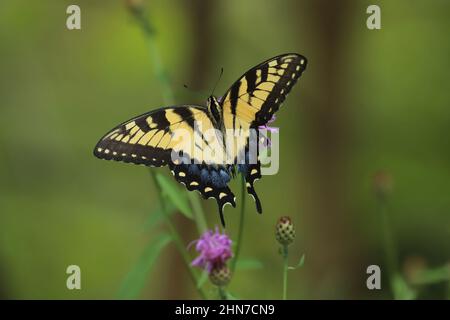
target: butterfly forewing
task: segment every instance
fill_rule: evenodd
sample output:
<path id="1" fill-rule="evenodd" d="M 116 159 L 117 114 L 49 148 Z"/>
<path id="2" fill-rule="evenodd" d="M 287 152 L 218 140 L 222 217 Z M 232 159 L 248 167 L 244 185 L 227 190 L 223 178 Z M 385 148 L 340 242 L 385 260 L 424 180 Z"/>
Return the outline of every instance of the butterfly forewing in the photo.
<path id="1" fill-rule="evenodd" d="M 195 106 L 177 106 L 159 109 L 142 115 L 125 122 L 113 129 L 102 138 L 97 144 L 94 150 L 95 156 L 102 159 L 121 161 L 152 166 L 162 166 L 166 165 L 170 162 L 172 150 L 177 146 L 173 137 L 173 133 L 177 130 L 183 129 L 193 134 L 194 130 L 194 120 L 205 118 L 206 112 L 203 107 Z"/>
<path id="2" fill-rule="evenodd" d="M 243 125 L 254 127 L 266 124 L 278 109 L 291 89 L 306 67 L 307 61 L 305 57 L 297 54 L 286 54 L 275 57 L 264 62 L 246 72 L 241 78 L 232 85 L 225 95 L 222 103 L 224 124 L 226 128 L 238 129 L 239 122 Z"/>

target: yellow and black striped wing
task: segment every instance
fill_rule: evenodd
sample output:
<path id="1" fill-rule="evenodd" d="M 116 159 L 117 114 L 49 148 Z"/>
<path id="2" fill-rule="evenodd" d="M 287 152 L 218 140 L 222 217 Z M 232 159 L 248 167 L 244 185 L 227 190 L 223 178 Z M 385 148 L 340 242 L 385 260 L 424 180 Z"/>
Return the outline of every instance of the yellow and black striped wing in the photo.
<path id="1" fill-rule="evenodd" d="M 307 64 L 306 58 L 298 54 L 284 54 L 268 60 L 247 71 L 239 80 L 235 82 L 227 92 L 222 100 L 224 127 L 228 129 L 238 130 L 240 126 L 244 127 L 256 127 L 267 124 L 283 102 L 295 83 L 305 69 Z"/>
<path id="2" fill-rule="evenodd" d="M 228 144 L 236 146 L 241 145 L 241 150 L 226 151 L 236 153 L 232 155 L 236 159 L 239 154 L 248 154 L 249 138 L 250 129 L 256 129 L 260 126 L 266 125 L 280 107 L 286 97 L 305 69 L 307 64 L 307 59 L 301 55 L 292 53 L 281 55 L 270 59 L 256 66 L 249 70 L 237 81 L 231 87 L 222 98 L 223 121 L 225 129 L 233 133 L 226 135 L 227 139 L 234 139 L 234 141 Z M 253 186 L 254 181 L 261 178 L 260 165 L 259 158 L 256 163 L 242 164 L 238 166 L 239 171 L 245 176 L 247 191 L 254 197 L 258 212 L 262 212 L 261 205 Z M 237 139 L 246 139 L 247 144 L 238 143 Z"/>
<path id="3" fill-rule="evenodd" d="M 119 125 L 106 134 L 97 144 L 94 150 L 94 155 L 99 158 L 109 160 L 128 162 L 150 166 L 158 167 L 170 164 L 172 150 L 179 145 L 175 139 L 173 139 L 173 134 L 176 130 L 183 129 L 194 134 L 194 122 L 198 120 L 205 124 L 212 126 L 203 107 L 199 106 L 177 106 L 158 109 L 139 116 L 129 120 Z M 184 152 L 191 153 L 189 149 Z"/>
<path id="4" fill-rule="evenodd" d="M 203 157 L 214 153 L 205 149 L 223 149 L 223 142 L 214 135 L 209 135 L 207 139 L 203 133 L 216 129 L 205 107 L 189 105 L 163 108 L 152 111 L 129 120 L 119 125 L 106 134 L 95 146 L 94 155 L 101 159 L 120 161 L 157 167 L 168 165 L 176 180 L 185 185 L 188 190 L 198 190 L 204 198 L 215 198 L 219 206 L 219 210 L 223 222 L 222 211 L 224 206 L 229 203 L 235 207 L 235 197 L 227 185 L 231 178 L 231 173 L 228 167 L 219 165 L 210 165 L 216 161 L 212 159 L 196 158 L 196 154 Z M 180 156 L 174 159 L 173 152 Z M 181 136 L 176 134 L 181 132 L 185 134 Z M 187 161 L 180 161 L 181 157 Z"/>

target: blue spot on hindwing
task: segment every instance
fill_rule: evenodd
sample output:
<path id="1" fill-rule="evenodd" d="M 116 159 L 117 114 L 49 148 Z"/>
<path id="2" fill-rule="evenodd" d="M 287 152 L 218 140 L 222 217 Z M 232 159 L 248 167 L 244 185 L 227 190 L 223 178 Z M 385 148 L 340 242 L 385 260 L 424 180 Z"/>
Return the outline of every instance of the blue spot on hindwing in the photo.
<path id="1" fill-rule="evenodd" d="M 238 171 L 242 173 L 245 177 L 247 175 L 248 169 L 248 165 L 244 164 L 238 164 Z"/>
<path id="2" fill-rule="evenodd" d="M 200 176 L 202 183 L 206 185 L 207 184 L 209 183 L 210 179 L 210 175 L 209 171 L 205 168 L 204 167 L 201 171 Z"/>
<path id="3" fill-rule="evenodd" d="M 212 170 L 210 174 L 211 181 L 213 186 L 221 188 L 225 187 L 226 185 L 223 180 L 220 176 L 217 171 L 213 170 Z"/>
<path id="4" fill-rule="evenodd" d="M 222 169 L 220 169 L 219 172 L 219 174 L 222 180 L 226 185 L 230 180 L 231 179 L 229 173 L 226 171 Z"/>
<path id="5" fill-rule="evenodd" d="M 231 173 L 227 169 L 223 168 L 217 168 L 194 164 L 189 164 L 191 165 L 186 165 L 185 171 L 191 179 L 199 181 L 203 185 L 210 185 L 217 188 L 223 188 L 227 186 L 227 184 L 231 179 Z"/>
<path id="6" fill-rule="evenodd" d="M 200 171 L 197 164 L 192 164 L 188 165 L 188 171 L 189 175 L 196 176 L 198 176 Z"/>

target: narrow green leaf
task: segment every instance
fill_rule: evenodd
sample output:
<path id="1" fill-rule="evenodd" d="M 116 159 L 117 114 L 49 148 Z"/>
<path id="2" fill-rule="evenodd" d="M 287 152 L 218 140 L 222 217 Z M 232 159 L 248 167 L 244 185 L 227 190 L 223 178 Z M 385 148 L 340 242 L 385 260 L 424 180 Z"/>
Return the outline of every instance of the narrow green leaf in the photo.
<path id="1" fill-rule="evenodd" d="M 198 289 L 202 287 L 203 287 L 203 285 L 207 282 L 209 275 L 207 271 L 205 269 L 200 276 L 197 282 L 196 286 Z"/>
<path id="2" fill-rule="evenodd" d="M 450 279 L 450 266 L 446 265 L 441 267 L 432 269 L 428 269 L 418 273 L 417 277 L 413 280 L 413 284 L 422 285 L 433 284 L 441 282 L 449 281 Z"/>
<path id="3" fill-rule="evenodd" d="M 288 267 L 289 270 L 294 270 L 299 268 L 303 266 L 305 261 L 305 254 L 303 254 L 300 259 L 297 265 L 292 267 Z"/>
<path id="4" fill-rule="evenodd" d="M 417 294 L 413 289 L 411 289 L 404 279 L 399 275 L 395 275 L 392 280 L 392 285 L 394 297 L 397 300 L 412 300 L 416 298 Z"/>
<path id="5" fill-rule="evenodd" d="M 236 269 L 242 270 L 246 270 L 259 269 L 263 268 L 263 264 L 261 261 L 254 259 L 239 259 L 236 263 Z"/>
<path id="6" fill-rule="evenodd" d="M 149 244 L 142 255 L 132 269 L 125 278 L 119 291 L 118 296 L 121 299 L 136 299 L 139 295 L 146 283 L 146 279 L 157 259 L 157 258 L 162 250 L 172 239 L 170 235 L 165 234 L 161 234 Z"/>
<path id="7" fill-rule="evenodd" d="M 168 179 L 168 178 L 161 174 L 157 174 L 156 177 L 159 184 L 163 192 L 173 204 L 176 208 L 180 210 L 180 212 L 188 218 L 193 220 L 193 215 L 187 198 L 186 193 L 180 191 L 177 185 L 173 181 Z"/>

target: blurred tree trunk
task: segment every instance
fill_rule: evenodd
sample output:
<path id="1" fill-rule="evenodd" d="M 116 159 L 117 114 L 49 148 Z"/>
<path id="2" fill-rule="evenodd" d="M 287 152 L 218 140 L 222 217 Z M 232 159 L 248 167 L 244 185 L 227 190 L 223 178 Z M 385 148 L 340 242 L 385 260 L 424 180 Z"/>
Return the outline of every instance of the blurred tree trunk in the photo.
<path id="1" fill-rule="evenodd" d="M 208 78 L 208 72 L 213 55 L 214 57 L 213 46 L 214 42 L 212 28 L 212 23 L 216 7 L 216 1 L 193 0 L 188 3 L 193 4 L 189 6 L 191 19 L 192 21 L 194 38 L 193 49 L 194 49 L 192 57 L 190 75 L 190 83 L 194 84 L 198 87 L 202 88 L 206 85 L 206 81 Z M 208 97 L 204 97 L 205 101 Z"/>
<path id="2" fill-rule="evenodd" d="M 10 289 L 6 280 L 8 275 L 8 273 L 3 269 L 5 269 L 4 266 L 6 265 L 5 260 L 0 260 L 0 300 L 12 299 L 14 297 L 10 296 L 11 292 L 7 289 Z"/>
<path id="3" fill-rule="evenodd" d="M 195 88 L 203 88 L 206 84 L 210 62 L 214 52 L 212 52 L 214 42 L 212 40 L 213 34 L 211 29 L 211 25 L 216 5 L 215 1 L 194 0 L 186 2 L 186 12 L 188 12 L 192 27 L 193 40 L 192 49 L 192 60 L 190 64 L 191 68 L 189 72 L 189 85 Z M 168 284 L 165 288 L 162 297 L 169 299 L 186 299 L 192 296 L 191 292 L 195 290 L 190 281 L 184 268 L 182 260 L 175 248 L 172 249 L 169 259 L 166 265 L 170 266 L 171 272 L 167 274 L 169 275 Z M 196 228 L 192 221 L 187 221 L 182 215 L 177 214 L 174 222 L 182 237 L 187 243 L 198 237 Z"/>
<path id="4" fill-rule="evenodd" d="M 347 66 L 342 65 L 346 61 L 344 56 L 349 36 L 352 32 L 350 22 L 353 16 L 360 14 L 363 27 L 365 12 L 355 12 L 355 7 L 347 0 L 335 1 L 315 0 L 296 4 L 303 17 L 308 17 L 312 32 L 312 43 L 318 47 L 310 48 L 317 56 L 310 56 L 308 68 L 305 77 L 311 74 L 307 81 L 315 81 L 310 87 L 315 95 L 304 109 L 308 123 L 307 134 L 310 139 L 307 160 L 307 175 L 310 188 L 309 209 L 305 214 L 307 229 L 306 240 L 310 251 L 307 268 L 312 298 L 356 298 L 365 285 L 365 268 L 359 248 L 361 244 L 347 199 L 349 168 L 348 142 L 352 126 L 347 97 L 348 90 L 345 85 Z M 299 20 L 299 28 L 305 28 L 306 23 Z"/>

